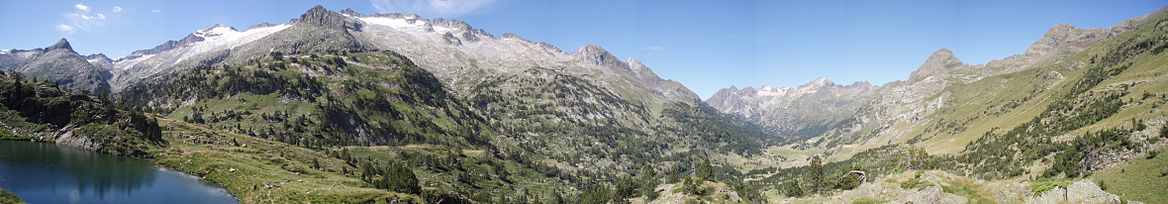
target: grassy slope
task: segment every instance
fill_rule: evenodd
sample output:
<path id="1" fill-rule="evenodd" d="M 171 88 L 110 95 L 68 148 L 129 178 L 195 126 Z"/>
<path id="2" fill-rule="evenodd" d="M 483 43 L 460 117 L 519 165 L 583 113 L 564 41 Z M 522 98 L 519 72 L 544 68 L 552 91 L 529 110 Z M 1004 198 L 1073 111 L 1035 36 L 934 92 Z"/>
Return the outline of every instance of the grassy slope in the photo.
<path id="1" fill-rule="evenodd" d="M 154 152 L 159 163 L 177 170 L 199 176 L 212 182 L 222 185 L 243 203 L 366 203 L 382 200 L 421 203 L 421 199 L 412 195 L 401 194 L 365 187 L 365 183 L 358 179 L 342 175 L 343 170 L 349 167 L 342 161 L 316 151 L 286 144 L 208 129 L 204 127 L 166 119 L 160 119 L 160 124 L 167 130 L 164 137 L 171 142 L 170 146 Z M 311 167 L 314 160 L 319 161 L 322 167 L 318 170 Z M 239 142 L 239 146 L 231 145 L 233 140 Z"/>
<path id="2" fill-rule="evenodd" d="M 1077 63 L 1088 63 L 1095 56 L 1103 56 L 1133 38 L 1140 39 L 1161 35 L 1163 28 L 1155 28 L 1166 17 L 1162 16 L 1152 19 L 1137 30 L 1098 44 L 1064 59 L 1045 62 L 1031 69 L 1015 73 L 988 77 L 976 82 L 948 87 L 950 106 L 942 109 L 929 117 L 933 119 L 926 125 L 918 126 L 906 136 L 898 136 L 905 143 L 914 136 L 923 134 L 922 140 L 913 146 L 924 148 L 931 154 L 945 154 L 960 153 L 966 145 L 995 128 L 1001 133 L 1038 116 L 1056 99 L 1072 88 L 1076 82 L 1083 79 L 1086 66 L 1078 66 Z M 1168 65 L 1168 53 L 1155 53 L 1150 51 L 1128 57 L 1121 63 L 1132 62 L 1131 67 L 1116 75 L 1108 77 L 1087 93 L 1121 89 L 1121 84 L 1132 84 L 1121 99 L 1128 103 L 1115 114 L 1101 120 L 1065 133 L 1054 136 L 1057 141 L 1071 140 L 1090 131 L 1097 132 L 1101 129 L 1119 127 L 1123 128 L 1130 127 L 1132 119 L 1146 121 L 1151 128 L 1130 138 L 1139 140 L 1159 128 L 1168 118 L 1164 108 L 1168 103 L 1168 79 Z M 1164 186 L 1163 180 L 1149 180 L 1168 170 L 1161 161 L 1151 162 L 1139 156 L 1133 160 L 1102 171 L 1095 178 L 1102 178 L 1113 193 L 1126 194 L 1124 198 L 1136 199 L 1137 195 L 1144 195 L 1142 199 L 1164 195 L 1163 189 L 1149 186 Z M 946 186 L 946 191 L 978 200 L 986 195 L 984 189 L 965 185 L 953 184 Z M 960 121 L 958 126 L 964 126 L 963 130 L 952 132 L 934 130 L 926 131 L 930 126 L 941 124 L 942 119 L 949 121 Z M 1043 76 L 1055 70 L 1064 78 L 1046 90 L 1033 88 L 1044 81 Z M 1023 102 L 998 114 L 988 114 L 1012 100 Z M 1026 175 L 1007 180 L 1025 179 L 1035 175 Z M 1152 203 L 1163 202 L 1161 198 L 1150 198 Z M 1125 169 L 1130 176 L 1115 175 Z M 1137 38 L 1131 33 L 1144 34 Z M 834 158 L 830 161 L 842 160 L 847 158 Z M 1038 165 L 1049 165 L 1049 160 Z M 876 140 L 877 145 L 886 140 Z M 1151 96 L 1145 99 L 1145 92 Z"/>
<path id="3" fill-rule="evenodd" d="M 1041 75 L 1052 71 L 1053 67 L 1043 67 L 1035 69 L 990 77 L 968 84 L 957 85 L 949 87 L 945 90 L 952 94 L 948 100 L 957 106 L 949 106 L 932 115 L 933 121 L 912 131 L 909 135 L 921 135 L 923 140 L 915 146 L 924 148 L 932 154 L 948 154 L 961 152 L 965 145 L 975 140 L 994 128 L 1008 129 L 1038 115 L 1050 101 L 1053 92 L 1041 92 L 1034 87 L 1041 83 L 1040 79 Z M 957 123 L 964 127 L 964 131 L 952 132 L 945 132 L 941 130 L 925 131 L 929 126 L 940 127 L 945 123 Z M 1022 101 L 1017 107 L 1007 109 L 1003 108 L 1007 103 Z M 998 111 L 1005 111 L 996 115 L 986 115 L 986 111 Z M 913 137 L 902 137 L 905 142 Z M 1062 82 L 1074 81 L 1065 78 Z M 1024 100 L 1028 94 L 1030 100 Z M 994 97 L 986 97 L 987 93 Z"/>
<path id="4" fill-rule="evenodd" d="M 1125 72 L 1102 83 L 1104 84 L 1137 83 L 1129 89 L 1130 93 L 1122 99 L 1133 101 L 1129 106 L 1110 118 L 1081 129 L 1077 132 L 1102 129 L 1108 127 L 1129 126 L 1131 118 L 1157 122 L 1150 122 L 1149 126 L 1161 128 L 1168 118 L 1168 113 L 1165 108 L 1168 102 L 1163 96 L 1168 95 L 1168 63 L 1168 53 L 1162 53 L 1155 56 L 1143 56 Z M 1168 176 L 1162 176 L 1168 169 L 1168 155 L 1160 153 L 1154 159 L 1148 159 L 1142 155 L 1096 173 L 1090 177 L 1097 182 L 1101 181 L 1108 187 L 1107 191 L 1119 195 L 1123 198 L 1150 203 L 1163 203 L 1168 202 L 1168 189 L 1162 187 L 1168 185 Z M 1152 97 L 1144 100 L 1142 94 L 1149 93 Z M 1159 128 L 1149 128 L 1155 131 Z M 1145 27 L 1141 30 L 1149 29 Z"/>
<path id="5" fill-rule="evenodd" d="M 919 135 L 924 139 L 914 146 L 925 148 L 931 154 L 951 154 L 960 153 L 966 145 L 982 136 L 996 127 L 1003 131 L 1018 125 L 1038 115 L 1059 95 L 1083 77 L 1082 68 L 1077 68 L 1076 63 L 1086 63 L 1096 56 L 1121 43 L 1126 37 L 1118 37 L 1113 40 L 1104 41 L 1083 51 L 1061 59 L 1044 61 L 1030 69 L 1013 73 L 988 77 L 968 84 L 959 84 L 946 87 L 942 93 L 952 94 L 946 99 L 948 106 L 929 116 L 932 120 L 924 125 L 911 127 L 906 136 L 897 136 L 902 144 Z M 1147 82 L 1133 86 L 1125 99 L 1138 99 L 1143 92 L 1160 93 L 1168 87 L 1163 76 L 1168 60 L 1164 55 L 1140 55 L 1128 60 L 1136 63 L 1128 70 L 1101 83 L 1095 90 L 1105 89 L 1108 85 L 1129 82 Z M 1131 119 L 1147 119 L 1165 116 L 1161 114 L 1147 114 L 1152 108 L 1150 104 L 1126 108 L 1112 117 L 1069 133 L 1073 135 L 1080 135 L 1088 130 L 1097 130 L 1126 124 Z M 1055 71 L 1066 78 L 1044 90 L 1040 87 L 1045 83 L 1044 75 Z M 961 131 L 951 132 L 939 131 L 939 126 L 955 121 L 965 129 Z M 1146 25 L 1128 33 L 1157 33 L 1154 23 Z M 833 161 L 846 159 L 851 154 L 846 154 L 833 159 Z M 887 140 L 880 140 L 874 143 L 884 144 Z M 934 99 L 940 95 L 930 96 Z M 898 125 L 895 129 L 903 127 Z M 1014 102 L 1021 104 L 1009 104 Z"/>
<path id="6" fill-rule="evenodd" d="M 1081 68 L 1074 68 L 1076 63 L 1086 63 L 1093 57 L 1119 44 L 1123 37 L 1117 37 L 1116 40 L 1105 41 L 1086 50 L 1060 60 L 1046 61 L 1028 70 L 1008 74 L 993 76 L 971 83 L 951 86 L 946 88 L 947 92 L 952 94 L 948 100 L 957 106 L 950 105 L 929 117 L 934 119 L 928 124 L 916 127 L 908 134 L 913 135 L 921 135 L 924 140 L 913 145 L 924 148 L 931 154 L 951 154 L 960 153 L 966 145 L 982 136 L 995 128 L 1002 132 L 1027 121 L 1040 113 L 1061 93 L 1083 77 Z M 1122 99 L 1140 101 L 1143 93 L 1150 93 L 1157 96 L 1168 90 L 1168 81 L 1163 73 L 1168 72 L 1168 56 L 1163 54 L 1155 55 L 1144 54 L 1126 60 L 1134 63 L 1132 67 L 1120 74 L 1104 81 L 1092 91 L 1110 89 L 1109 85 L 1125 83 L 1136 83 Z M 1107 128 L 1128 125 L 1131 119 L 1152 120 L 1165 117 L 1165 113 L 1152 104 L 1164 102 L 1148 101 L 1130 105 L 1111 117 L 1068 133 L 1068 135 L 1081 135 L 1088 131 L 1095 131 Z M 1052 85 L 1046 91 L 1040 88 L 1044 82 L 1043 76 L 1051 72 L 1057 72 L 1066 78 Z M 964 131 L 948 132 L 927 129 L 931 126 L 940 126 L 944 123 L 954 121 L 964 127 Z M 1128 33 L 1157 33 L 1150 24 Z M 1022 102 L 1013 108 L 1001 108 L 1014 101 Z M 999 110 L 1004 111 L 999 114 L 985 114 Z M 913 137 L 901 137 L 905 143 Z"/>
<path id="7" fill-rule="evenodd" d="M 1107 187 L 1106 191 L 1119 195 L 1121 198 L 1139 201 L 1147 203 L 1168 203 L 1168 188 L 1164 188 L 1168 183 L 1168 176 L 1163 175 L 1168 172 L 1168 153 L 1159 152 L 1155 158 L 1151 159 L 1144 157 L 1135 158 L 1109 169 L 1101 171 L 1090 177 L 1097 182 L 1101 182 Z"/>

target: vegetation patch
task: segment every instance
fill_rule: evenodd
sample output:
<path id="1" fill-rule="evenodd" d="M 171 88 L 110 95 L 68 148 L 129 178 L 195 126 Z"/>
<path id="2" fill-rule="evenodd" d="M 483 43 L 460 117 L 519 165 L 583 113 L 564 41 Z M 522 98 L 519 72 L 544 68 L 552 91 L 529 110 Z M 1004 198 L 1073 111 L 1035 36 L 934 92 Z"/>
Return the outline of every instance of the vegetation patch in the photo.
<path id="1" fill-rule="evenodd" d="M 1061 178 L 1063 179 L 1055 178 L 1040 178 L 1031 182 L 1029 187 L 1031 192 L 1035 194 L 1041 194 L 1049 190 L 1051 190 L 1057 187 L 1065 189 L 1074 181 L 1069 178 Z"/>
<path id="2" fill-rule="evenodd" d="M 854 199 L 851 204 L 878 204 L 889 203 L 889 201 L 883 200 L 878 199 L 870 197 L 859 197 L 861 198 Z"/>
<path id="3" fill-rule="evenodd" d="M 986 196 L 985 195 L 980 187 L 971 181 L 963 180 L 949 181 L 947 185 L 942 185 L 943 192 L 954 194 L 965 197 L 969 199 L 970 203 L 975 204 L 984 204 L 997 203 Z"/>
<path id="4" fill-rule="evenodd" d="M 4 189 L 0 189 L 0 203 L 9 204 L 25 204 L 26 202 L 13 193 L 5 190 Z"/>
<path id="5" fill-rule="evenodd" d="M 356 174 L 345 162 L 316 151 L 286 144 L 247 136 L 214 131 L 207 128 L 175 121 L 161 120 L 168 130 L 165 135 L 172 145 L 154 152 L 158 162 L 168 167 L 197 176 L 224 187 L 243 203 L 372 203 L 377 202 L 400 203 L 425 203 L 417 196 L 398 193 L 372 188 L 366 183 L 352 176 Z"/>
<path id="6" fill-rule="evenodd" d="M 1168 185 L 1168 157 L 1161 151 L 1157 151 L 1158 156 L 1150 158 L 1143 157 L 1133 158 L 1126 162 L 1093 175 L 1091 178 L 1100 182 L 1101 186 L 1106 185 L 1105 191 L 1118 195 L 1124 199 L 1149 203 L 1168 203 L 1168 188 L 1161 188 Z"/>

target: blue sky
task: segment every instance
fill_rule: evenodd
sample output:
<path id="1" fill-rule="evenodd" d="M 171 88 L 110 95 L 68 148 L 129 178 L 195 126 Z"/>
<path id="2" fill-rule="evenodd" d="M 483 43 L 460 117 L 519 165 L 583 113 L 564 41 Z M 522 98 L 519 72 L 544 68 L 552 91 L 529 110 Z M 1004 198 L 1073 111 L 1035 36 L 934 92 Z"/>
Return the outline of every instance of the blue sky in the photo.
<path id="1" fill-rule="evenodd" d="M 115 58 L 171 40 L 179 39 L 197 29 L 223 24 L 242 29 L 264 22 L 281 23 L 297 17 L 313 5 L 321 4 L 332 10 L 351 8 L 361 13 L 396 12 L 417 13 L 425 17 L 457 18 L 496 34 L 511 32 L 531 40 L 548 42 L 571 52 L 586 44 L 598 44 L 620 57 L 636 57 L 664 78 L 678 80 L 705 98 L 721 88 L 732 86 L 795 86 L 822 76 L 839 83 L 869 81 L 878 84 L 906 78 L 927 56 L 939 48 L 950 48 L 964 62 L 978 64 L 1023 52 L 1031 43 L 1056 24 L 1067 23 L 1080 28 L 1109 27 L 1125 19 L 1146 14 L 1167 5 L 1168 1 L 1107 1 L 1044 0 L 1032 1 L 710 1 L 674 0 L 629 1 L 619 0 L 578 1 L 512 0 L 477 0 L 255 1 L 220 0 L 202 1 L 39 1 L 0 1 L 0 49 L 45 47 L 65 36 L 81 54 L 104 53 Z"/>

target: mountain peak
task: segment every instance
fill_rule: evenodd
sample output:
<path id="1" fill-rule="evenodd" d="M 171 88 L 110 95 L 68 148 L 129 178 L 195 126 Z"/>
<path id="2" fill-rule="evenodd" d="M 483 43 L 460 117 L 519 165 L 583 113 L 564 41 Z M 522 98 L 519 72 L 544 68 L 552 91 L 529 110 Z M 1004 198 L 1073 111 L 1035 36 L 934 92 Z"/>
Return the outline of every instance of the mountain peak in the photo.
<path id="1" fill-rule="evenodd" d="M 578 51 L 578 56 L 584 61 L 600 65 L 613 63 L 621 61 L 620 60 L 600 46 L 594 45 L 589 44 L 581 47 Z"/>
<path id="2" fill-rule="evenodd" d="M 359 30 L 361 28 L 360 24 L 353 22 L 344 16 L 335 12 L 330 11 L 319 5 L 318 5 L 311 8 L 298 19 L 298 24 L 323 27 L 340 28 Z"/>
<path id="3" fill-rule="evenodd" d="M 340 14 L 350 16 L 361 16 L 361 14 L 355 11 L 350 8 L 346 8 L 340 12 Z"/>
<path id="4" fill-rule="evenodd" d="M 67 40 L 66 38 L 61 38 L 59 41 L 52 45 L 46 48 L 46 50 L 63 49 L 73 50 L 70 44 Z"/>
<path id="5" fill-rule="evenodd" d="M 578 52 L 582 55 L 587 55 L 604 54 L 608 54 L 608 52 L 603 48 L 597 45 L 588 44 L 581 47 Z"/>
<path id="6" fill-rule="evenodd" d="M 306 14 L 319 13 L 324 13 L 331 12 L 321 5 L 315 5 L 315 6 L 309 9 L 306 13 Z"/>
<path id="7" fill-rule="evenodd" d="M 951 71 L 954 69 L 958 69 L 964 66 L 964 63 L 956 57 L 952 51 L 946 48 L 942 48 L 930 54 L 932 55 L 914 71 L 910 76 L 909 81 L 917 81 L 922 80 L 930 76 L 946 73 Z"/>
<path id="8" fill-rule="evenodd" d="M 827 85 L 834 84 L 834 82 L 825 77 L 822 76 L 808 83 L 807 85 L 823 86 Z"/>
<path id="9" fill-rule="evenodd" d="M 955 58 L 955 54 L 950 50 L 946 48 L 941 48 L 931 54 L 930 59 L 938 58 L 939 59 L 943 58 L 946 59 L 951 58 Z"/>
<path id="10" fill-rule="evenodd" d="M 1042 37 L 1041 37 L 1030 46 L 1024 53 L 1025 54 L 1033 56 L 1044 56 L 1050 54 L 1057 53 L 1061 48 L 1065 48 L 1075 46 L 1076 42 L 1082 42 L 1096 40 L 1095 38 L 1101 36 L 1105 36 L 1106 31 L 1099 29 L 1094 29 L 1094 32 L 1090 29 L 1079 29 L 1065 23 L 1051 27 Z M 1097 31 L 1098 35 L 1090 34 L 1089 33 L 1096 33 Z"/>
<path id="11" fill-rule="evenodd" d="M 233 27 L 228 26 L 221 24 L 216 24 L 210 28 L 202 29 L 198 30 L 191 34 L 196 37 L 204 38 L 211 37 L 220 36 L 225 34 L 239 32 Z"/>
<path id="12" fill-rule="evenodd" d="M 93 54 L 85 56 L 83 57 L 90 60 L 95 59 L 99 59 L 110 60 L 110 58 L 102 53 L 95 53 L 97 54 Z"/>

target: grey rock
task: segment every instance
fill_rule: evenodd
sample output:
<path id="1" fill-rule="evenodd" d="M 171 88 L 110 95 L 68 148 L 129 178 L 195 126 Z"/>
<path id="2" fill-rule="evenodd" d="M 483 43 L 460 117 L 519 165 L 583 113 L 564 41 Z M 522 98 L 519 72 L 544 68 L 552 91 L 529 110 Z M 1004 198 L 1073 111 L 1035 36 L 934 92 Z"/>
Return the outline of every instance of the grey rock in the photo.
<path id="1" fill-rule="evenodd" d="M 1038 195 L 1028 197 L 1024 203 L 1033 204 L 1076 203 L 1111 203 L 1116 204 L 1121 203 L 1120 198 L 1116 195 L 1101 190 L 1095 183 L 1089 181 L 1082 180 L 1074 182 L 1066 188 L 1058 187 L 1044 192 Z"/>
<path id="2" fill-rule="evenodd" d="M 953 194 L 943 192 L 942 187 L 934 185 L 924 189 L 913 194 L 908 197 L 908 201 L 914 203 L 935 203 L 958 204 L 963 204 L 969 202 L 967 198 Z"/>

